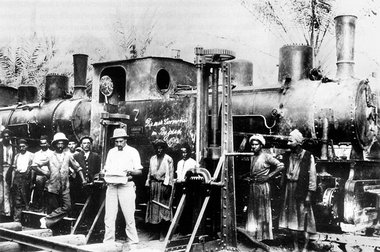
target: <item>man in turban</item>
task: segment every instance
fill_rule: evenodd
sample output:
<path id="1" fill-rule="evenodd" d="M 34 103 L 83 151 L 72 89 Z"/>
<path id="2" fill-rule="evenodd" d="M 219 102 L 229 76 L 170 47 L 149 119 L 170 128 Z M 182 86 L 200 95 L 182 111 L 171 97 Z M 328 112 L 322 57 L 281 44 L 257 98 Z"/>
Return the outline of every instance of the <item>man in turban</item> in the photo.
<path id="1" fill-rule="evenodd" d="M 284 154 L 284 162 L 286 169 L 284 202 L 282 211 L 280 215 L 279 227 L 288 229 L 292 232 L 292 236 L 294 243 L 294 251 L 299 251 L 299 237 L 303 232 L 305 241 L 304 240 L 302 251 L 307 251 L 307 247 L 310 233 L 316 233 L 316 228 L 314 216 L 311 204 L 312 193 L 316 190 L 316 182 L 317 178 L 314 158 L 312 154 L 302 148 L 303 136 L 299 130 L 295 129 L 290 133 L 290 137 L 288 144 L 291 150 L 290 152 Z"/>
<path id="2" fill-rule="evenodd" d="M 273 239 L 272 226 L 271 197 L 269 181 L 272 179 L 284 169 L 284 165 L 270 154 L 263 151 L 266 142 L 263 136 L 259 134 L 256 134 L 250 137 L 249 142 L 251 145 L 251 149 L 254 154 L 251 159 L 250 174 L 250 189 L 247 213 L 248 211 L 246 226 L 246 230 L 252 234 L 255 239 L 260 240 L 264 240 Z"/>

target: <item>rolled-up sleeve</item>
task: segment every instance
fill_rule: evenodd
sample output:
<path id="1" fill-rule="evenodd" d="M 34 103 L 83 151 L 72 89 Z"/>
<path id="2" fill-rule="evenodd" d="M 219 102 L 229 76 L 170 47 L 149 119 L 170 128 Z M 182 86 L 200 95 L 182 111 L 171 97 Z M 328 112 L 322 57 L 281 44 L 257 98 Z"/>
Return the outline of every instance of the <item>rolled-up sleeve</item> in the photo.
<path id="1" fill-rule="evenodd" d="M 143 166 L 141 164 L 141 159 L 139 154 L 137 150 L 135 149 L 133 149 L 133 159 L 132 157 L 133 163 L 133 170 L 138 170 L 143 168 Z"/>
<path id="2" fill-rule="evenodd" d="M 69 159 L 70 161 L 70 163 L 73 169 L 78 172 L 82 170 L 82 167 L 80 165 L 75 159 L 73 155 L 70 155 Z"/>

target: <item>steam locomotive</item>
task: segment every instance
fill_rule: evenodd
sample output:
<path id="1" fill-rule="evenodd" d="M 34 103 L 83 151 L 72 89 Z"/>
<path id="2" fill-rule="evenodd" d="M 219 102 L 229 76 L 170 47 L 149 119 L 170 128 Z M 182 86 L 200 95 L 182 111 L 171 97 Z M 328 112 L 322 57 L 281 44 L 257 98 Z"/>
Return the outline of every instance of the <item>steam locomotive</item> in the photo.
<path id="1" fill-rule="evenodd" d="M 367 80 L 360 80 L 354 77 L 354 54 L 355 16 L 336 16 L 337 75 L 333 78 L 321 78 L 313 69 L 312 48 L 304 45 L 287 45 L 281 48 L 277 87 L 263 88 L 265 83 L 256 88 L 252 83 L 252 63 L 244 60 L 234 60 L 229 62 L 231 82 L 233 86 L 231 101 L 235 151 L 247 149 L 246 140 L 251 133 L 262 133 L 268 141 L 267 146 L 279 153 L 286 147 L 287 134 L 295 128 L 299 129 L 307 139 L 304 146 L 317 157 L 318 187 L 316 198 L 316 216 L 319 230 L 335 228 L 340 231 L 355 230 L 365 230 L 376 226 L 379 210 L 380 184 L 379 117 L 378 113 L 379 103 L 373 89 L 379 83 L 371 83 Z M 218 74 L 199 76 L 196 65 L 177 58 L 149 57 L 108 62 L 95 63 L 91 99 L 85 94 L 87 61 L 87 55 L 74 55 L 74 93 L 68 96 L 68 78 L 60 75 L 47 75 L 46 80 L 45 97 L 43 102 L 35 103 L 37 92 L 33 87 L 23 86 L 18 89 L 17 104 L 14 90 L 6 90 L 7 106 L 0 108 L 1 125 L 14 131 L 16 136 L 26 138 L 35 143 L 42 133 L 51 137 L 55 132 L 62 131 L 70 138 L 78 139 L 84 135 L 92 135 L 95 149 L 102 154 L 102 163 L 111 144 L 108 139 L 114 127 L 125 127 L 130 137 L 128 143 L 139 150 L 144 168 L 148 167 L 149 158 L 153 154 L 152 141 L 160 137 L 168 143 L 170 153 L 175 161 L 179 160 L 179 145 L 186 141 L 194 147 L 198 139 L 196 110 L 201 108 L 197 104 L 197 79 L 204 78 L 219 82 Z M 221 91 L 216 88 L 210 94 L 207 116 L 217 129 L 215 134 L 220 134 Z M 231 51 L 211 50 L 211 57 L 226 55 L 233 56 Z M 243 199 L 237 198 L 237 215 L 244 215 Z M 210 149 L 205 158 L 213 159 L 217 154 Z M 238 161 L 246 165 L 238 173 L 248 170 L 247 160 L 242 159 Z M 244 195 L 243 189 L 236 187 L 236 195 Z M 215 146 L 221 143 L 206 135 Z M 212 132 L 206 127 L 204 132 Z"/>

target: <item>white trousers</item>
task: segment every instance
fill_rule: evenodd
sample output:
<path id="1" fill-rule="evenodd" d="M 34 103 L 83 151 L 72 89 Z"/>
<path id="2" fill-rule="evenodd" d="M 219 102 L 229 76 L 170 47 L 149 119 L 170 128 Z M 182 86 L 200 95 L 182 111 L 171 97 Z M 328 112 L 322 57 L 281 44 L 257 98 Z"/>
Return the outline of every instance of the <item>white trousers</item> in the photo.
<path id="1" fill-rule="evenodd" d="M 108 185 L 107 188 L 105 202 L 105 234 L 103 242 L 111 241 L 115 241 L 115 227 L 116 219 L 118 211 L 118 204 L 120 204 L 125 220 L 126 226 L 125 230 L 127 237 L 134 243 L 140 242 L 139 241 L 135 224 L 135 219 L 134 215 L 135 211 L 135 200 L 136 196 L 135 191 L 135 186 L 133 182 L 129 182 L 125 185 Z"/>
<path id="2" fill-rule="evenodd" d="M 0 215 L 10 216 L 11 214 L 11 202 L 10 189 L 7 183 L 6 182 L 6 175 L 9 168 L 10 168 L 9 165 L 3 165 L 3 177 L 1 181 L 0 182 Z"/>

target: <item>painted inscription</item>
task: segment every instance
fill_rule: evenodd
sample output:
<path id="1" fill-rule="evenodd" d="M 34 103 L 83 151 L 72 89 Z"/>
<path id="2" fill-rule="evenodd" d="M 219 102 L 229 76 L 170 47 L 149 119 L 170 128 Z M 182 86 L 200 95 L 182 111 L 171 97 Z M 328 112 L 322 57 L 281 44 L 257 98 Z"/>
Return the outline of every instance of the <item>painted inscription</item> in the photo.
<path id="1" fill-rule="evenodd" d="M 156 121 L 151 118 L 147 118 L 145 122 L 145 126 L 148 132 L 150 132 L 150 136 L 152 139 L 163 139 L 167 143 L 169 147 L 174 147 L 180 144 L 185 140 L 189 138 L 192 140 L 195 139 L 194 133 L 189 131 L 187 127 L 189 125 L 189 121 L 183 118 L 177 119 L 170 119 L 168 118 Z"/>

